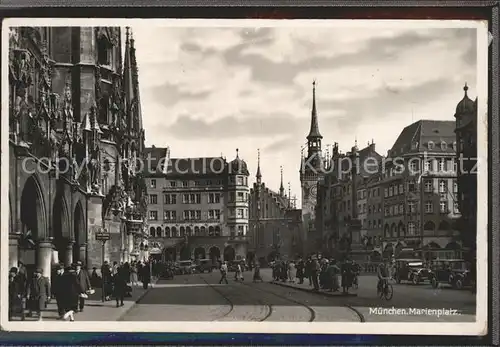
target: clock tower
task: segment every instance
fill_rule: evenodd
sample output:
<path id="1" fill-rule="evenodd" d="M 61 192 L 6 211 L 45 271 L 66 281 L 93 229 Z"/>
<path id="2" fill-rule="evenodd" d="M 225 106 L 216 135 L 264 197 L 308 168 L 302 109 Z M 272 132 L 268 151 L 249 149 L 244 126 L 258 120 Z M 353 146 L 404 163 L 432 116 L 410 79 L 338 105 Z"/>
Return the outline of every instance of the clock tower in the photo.
<path id="1" fill-rule="evenodd" d="M 315 227 L 315 211 L 317 200 L 317 186 L 320 179 L 323 175 L 323 164 L 321 152 L 321 144 L 322 136 L 319 131 L 318 118 L 316 108 L 316 100 L 315 96 L 316 84 L 314 80 L 313 85 L 313 101 L 312 106 L 310 131 L 307 137 L 307 156 L 301 155 L 300 177 L 302 194 L 302 218 L 304 223 L 305 231 L 312 231 Z"/>

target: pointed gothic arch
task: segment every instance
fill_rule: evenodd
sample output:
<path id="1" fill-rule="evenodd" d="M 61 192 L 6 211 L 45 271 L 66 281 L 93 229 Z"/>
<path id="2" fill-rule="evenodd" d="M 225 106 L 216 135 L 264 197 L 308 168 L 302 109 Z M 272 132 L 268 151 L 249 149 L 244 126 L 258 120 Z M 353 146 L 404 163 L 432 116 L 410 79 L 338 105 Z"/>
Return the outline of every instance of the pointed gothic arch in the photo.
<path id="1" fill-rule="evenodd" d="M 162 229 L 159 225 L 156 229 L 156 236 L 157 238 L 161 238 L 163 235 L 162 236 L 163 232 Z"/>
<path id="2" fill-rule="evenodd" d="M 49 237 L 48 232 L 46 208 L 45 207 L 45 199 L 42 188 L 37 176 L 34 174 L 28 178 L 24 185 L 21 197 L 21 216 L 22 230 L 23 234 L 31 234 L 31 238 L 34 240 L 45 239 Z"/>
<path id="3" fill-rule="evenodd" d="M 87 241 L 87 236 L 85 220 L 85 216 L 81 201 L 77 201 L 73 215 L 74 224 L 73 229 L 74 227 L 74 232 L 75 242 L 73 248 L 73 260 L 77 260 L 81 261 L 85 263 L 86 261 L 85 256 L 82 251 L 85 249 Z"/>
<path id="4" fill-rule="evenodd" d="M 155 227 L 150 227 L 149 236 L 153 238 L 156 237 L 156 231 Z"/>

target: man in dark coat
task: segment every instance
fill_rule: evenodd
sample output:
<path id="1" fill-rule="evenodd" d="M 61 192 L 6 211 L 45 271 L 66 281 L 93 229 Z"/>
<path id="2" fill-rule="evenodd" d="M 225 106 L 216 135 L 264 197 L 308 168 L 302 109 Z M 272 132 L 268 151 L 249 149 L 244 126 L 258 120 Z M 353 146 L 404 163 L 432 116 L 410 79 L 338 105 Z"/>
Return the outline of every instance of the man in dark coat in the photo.
<path id="1" fill-rule="evenodd" d="M 108 262 L 106 260 L 103 265 L 101 267 L 102 285 L 102 289 L 104 292 L 105 300 L 107 301 L 109 300 L 112 293 L 113 282 L 112 279 L 111 270 Z"/>
<path id="2" fill-rule="evenodd" d="M 78 311 L 78 307 L 80 292 L 80 286 L 77 280 L 76 273 L 75 269 L 71 267 L 66 267 L 62 276 L 60 284 L 63 295 L 61 297 L 61 306 L 64 312 L 63 319 L 70 319 L 70 321 L 74 321 L 74 317 L 73 314 Z M 59 298 L 58 303 L 59 305 Z"/>
<path id="3" fill-rule="evenodd" d="M 66 294 L 63 287 L 62 280 L 64 272 L 64 268 L 60 265 L 56 265 L 55 269 L 56 273 L 54 277 L 52 279 L 52 284 L 51 286 L 52 290 L 52 294 L 56 300 L 59 317 L 60 317 L 61 319 L 65 312 L 64 310 L 63 303 L 63 299 Z"/>
<path id="4" fill-rule="evenodd" d="M 77 282 L 79 285 L 80 290 L 79 303 L 79 312 L 83 312 L 85 304 L 85 298 L 81 296 L 83 294 L 87 295 L 86 294 L 87 291 L 91 288 L 90 279 L 86 271 L 82 268 L 82 263 L 78 261 L 75 265 L 76 271 L 76 276 Z"/>
<path id="5" fill-rule="evenodd" d="M 151 280 L 151 271 L 149 262 L 145 263 L 141 270 L 142 274 L 142 279 L 143 287 L 144 289 L 148 289 L 149 284 Z"/>
<path id="6" fill-rule="evenodd" d="M 27 296 L 29 304 L 29 315 L 31 316 L 34 311 L 37 315 L 39 321 L 41 321 L 42 317 L 41 313 L 50 298 L 50 284 L 48 279 L 43 276 L 43 269 L 37 269 L 27 289 Z"/>
<path id="7" fill-rule="evenodd" d="M 113 279 L 114 283 L 114 294 L 116 302 L 116 307 L 119 307 L 124 305 L 123 300 L 124 302 L 124 298 L 127 288 L 127 270 L 124 266 L 120 266 L 117 271 L 117 273 L 114 277 Z"/>
<path id="8" fill-rule="evenodd" d="M 299 284 L 303 284 L 304 280 L 304 269 L 305 265 L 302 258 L 300 257 L 299 257 L 296 268 L 297 268 L 297 277 L 299 280 Z"/>
<path id="9" fill-rule="evenodd" d="M 23 284 L 18 277 L 18 269 L 14 266 L 9 272 L 9 301 L 8 316 L 9 320 L 12 320 L 13 316 L 17 314 L 20 316 L 21 320 L 25 320 L 24 311 L 23 301 L 24 289 Z"/>

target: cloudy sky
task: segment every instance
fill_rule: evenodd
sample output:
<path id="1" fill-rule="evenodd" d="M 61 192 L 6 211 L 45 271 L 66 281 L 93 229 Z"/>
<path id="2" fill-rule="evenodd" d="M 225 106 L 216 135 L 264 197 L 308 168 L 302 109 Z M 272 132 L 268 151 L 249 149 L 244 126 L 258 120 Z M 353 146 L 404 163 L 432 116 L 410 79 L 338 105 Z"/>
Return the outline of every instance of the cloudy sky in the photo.
<path id="1" fill-rule="evenodd" d="M 463 96 L 463 84 L 468 81 L 470 97 L 476 97 L 476 29 L 432 29 L 372 28 L 366 26 L 355 28 L 286 27 L 216 28 L 197 28 L 140 26 L 132 28 L 136 44 L 142 106 L 147 145 L 170 146 L 172 157 L 225 156 L 232 161 L 238 148 L 241 157 L 248 162 L 253 182 L 257 164 L 257 148 L 261 149 L 261 166 L 264 182 L 271 188 L 278 189 L 280 180 L 280 166 L 283 166 L 285 185 L 290 182 L 293 193 L 300 199 L 299 169 L 301 148 L 309 131 L 312 99 L 312 80 L 317 80 L 317 103 L 320 131 L 323 136 L 323 148 L 337 141 L 342 151 L 348 151 L 356 139 L 360 148 L 373 139 L 379 153 L 385 155 L 404 127 L 420 119 L 452 120 L 456 104 Z"/>

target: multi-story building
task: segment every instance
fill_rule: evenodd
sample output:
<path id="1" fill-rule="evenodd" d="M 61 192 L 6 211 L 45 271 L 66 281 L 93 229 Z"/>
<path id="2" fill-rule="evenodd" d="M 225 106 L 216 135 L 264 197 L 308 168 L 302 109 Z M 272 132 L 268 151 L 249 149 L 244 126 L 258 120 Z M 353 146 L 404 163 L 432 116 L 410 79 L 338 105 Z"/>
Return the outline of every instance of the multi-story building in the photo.
<path id="1" fill-rule="evenodd" d="M 366 240 L 365 244 L 367 249 L 374 249 L 374 259 L 378 259 L 382 252 L 381 248 L 383 232 L 383 222 L 384 218 L 383 209 L 383 192 L 380 187 L 380 183 L 382 175 L 378 172 L 366 178 L 365 183 L 367 194 L 367 215 L 365 224 L 366 226 Z"/>
<path id="2" fill-rule="evenodd" d="M 459 228 L 464 248 L 469 250 L 463 255 L 468 257 L 471 262 L 475 257 L 477 230 L 477 168 L 476 170 L 477 161 L 477 98 L 473 102 L 467 95 L 468 88 L 465 84 L 464 89 L 465 94 L 463 99 L 457 104 L 455 115 L 456 121 L 455 130 L 457 146 L 457 164 L 458 203 L 461 214 Z"/>
<path id="3" fill-rule="evenodd" d="M 406 249 L 413 257 L 417 253 L 426 258 L 447 257 L 460 256 L 460 245 L 457 238 L 456 221 L 460 217 L 457 201 L 457 187 L 455 162 L 456 144 L 453 121 L 420 120 L 406 127 L 401 133 L 389 152 L 383 167 L 383 179 L 380 183 L 383 194 L 384 226 L 384 242 L 383 249 L 387 257 L 392 254 L 403 256 L 402 251 Z"/>
<path id="4" fill-rule="evenodd" d="M 370 217 L 368 213 L 368 192 L 367 185 L 373 175 L 378 172 L 377 167 L 382 158 L 376 151 L 374 142 L 359 151 L 357 144 L 347 153 L 340 153 L 338 144 L 334 144 L 331 162 L 328 166 L 327 173 L 323 182 L 324 186 L 321 190 L 324 196 L 320 200 L 330 208 L 323 209 L 325 214 L 323 236 L 325 253 L 338 258 L 351 251 L 351 245 L 361 251 L 367 235 L 367 221 Z"/>
<path id="5" fill-rule="evenodd" d="M 142 153 L 144 134 L 142 125 L 134 42 L 127 32 L 124 64 L 122 68 L 122 50 L 121 29 L 117 27 L 19 27 L 9 29 L 9 162 L 10 168 L 9 191 L 9 265 L 16 266 L 20 260 L 29 268 L 38 267 L 43 269 L 45 275 L 50 277 L 52 264 L 62 262 L 67 265 L 78 260 L 89 266 L 99 266 L 103 257 L 109 260 L 128 260 L 135 247 L 142 240 L 143 218 L 146 209 L 141 178 L 133 169 L 136 160 Z M 103 256 L 101 243 L 95 236 L 104 232 L 111 238 L 106 243 Z"/>
<path id="6" fill-rule="evenodd" d="M 300 210 L 296 210 L 289 193 L 285 196 L 285 190 L 283 184 L 283 177 L 281 172 L 281 184 L 278 193 L 265 186 L 262 181 L 262 177 L 260 165 L 260 152 L 256 176 L 256 181 L 250 191 L 250 232 L 251 236 L 249 261 L 255 260 L 262 264 L 265 264 L 278 258 L 293 258 L 297 255 L 301 255 L 302 251 L 301 247 L 302 243 L 301 234 L 302 219 L 300 214 Z"/>
<path id="7" fill-rule="evenodd" d="M 188 158 L 170 158 L 170 149 L 158 147 L 146 148 L 147 161 L 151 164 L 146 179 L 149 196 L 148 217 L 149 239 L 155 246 L 155 257 L 164 260 L 212 259 L 213 261 L 243 259 L 247 256 L 248 208 L 249 193 L 247 164 L 239 158 L 238 152 L 234 161 L 228 162 L 222 157 Z"/>
<path id="8" fill-rule="evenodd" d="M 304 248 L 302 253 L 309 253 L 316 250 L 317 242 L 321 237 L 320 232 L 317 228 L 316 215 L 317 195 L 318 183 L 324 175 L 323 159 L 321 149 L 322 136 L 319 131 L 318 119 L 316 105 L 316 94 L 315 82 L 313 82 L 313 99 L 311 115 L 311 122 L 310 131 L 307 137 L 307 156 L 301 155 L 300 177 L 302 194 L 301 201 L 302 205 L 303 235 Z"/>

